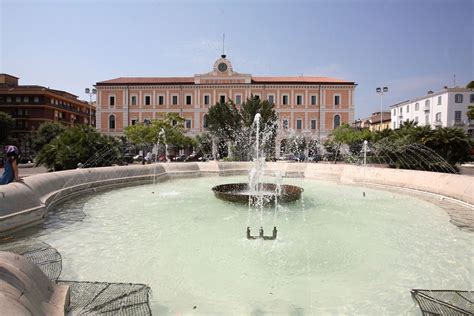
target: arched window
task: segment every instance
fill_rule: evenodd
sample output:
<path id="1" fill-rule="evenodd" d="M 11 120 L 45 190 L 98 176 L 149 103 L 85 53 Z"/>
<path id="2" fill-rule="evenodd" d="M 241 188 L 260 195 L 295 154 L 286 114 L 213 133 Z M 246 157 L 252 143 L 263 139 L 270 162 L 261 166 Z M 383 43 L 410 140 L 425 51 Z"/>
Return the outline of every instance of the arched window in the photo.
<path id="1" fill-rule="evenodd" d="M 109 118 L 109 129 L 115 129 L 115 115 L 110 115 Z"/>
<path id="2" fill-rule="evenodd" d="M 333 122 L 334 128 L 338 128 L 336 127 L 340 126 L 341 122 L 340 115 L 335 115 L 334 118 Z"/>

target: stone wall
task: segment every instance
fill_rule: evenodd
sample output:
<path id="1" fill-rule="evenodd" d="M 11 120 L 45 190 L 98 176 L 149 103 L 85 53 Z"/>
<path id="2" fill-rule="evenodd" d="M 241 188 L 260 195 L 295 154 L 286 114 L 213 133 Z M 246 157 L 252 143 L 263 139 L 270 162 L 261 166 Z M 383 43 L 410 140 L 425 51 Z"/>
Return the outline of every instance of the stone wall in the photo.
<path id="1" fill-rule="evenodd" d="M 28 177 L 21 183 L 13 183 L 0 187 L 0 235 L 38 223 L 46 216 L 48 208 L 65 198 L 80 194 L 121 186 L 133 185 L 161 181 L 168 177 L 191 177 L 208 174 L 223 175 L 244 174 L 251 168 L 252 164 L 248 162 L 202 162 L 197 163 L 168 163 L 145 165 L 135 165 L 71 170 L 58 172 L 41 174 Z M 364 183 L 391 186 L 417 190 L 437 194 L 458 200 L 474 206 L 474 177 L 458 175 L 419 171 L 366 167 L 340 164 L 271 162 L 267 164 L 267 174 L 274 174 L 278 171 L 284 176 L 336 181 L 344 184 L 360 184 Z"/>

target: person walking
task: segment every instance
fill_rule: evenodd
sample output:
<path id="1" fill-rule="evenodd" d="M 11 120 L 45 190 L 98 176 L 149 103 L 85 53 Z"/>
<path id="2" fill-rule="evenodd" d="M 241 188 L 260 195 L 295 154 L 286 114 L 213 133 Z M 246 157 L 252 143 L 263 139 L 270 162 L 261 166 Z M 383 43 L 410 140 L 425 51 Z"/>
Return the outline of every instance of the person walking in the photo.
<path id="1" fill-rule="evenodd" d="M 4 151 L 7 157 L 4 160 L 4 169 L 3 173 L 0 177 L 0 185 L 8 184 L 13 181 L 20 181 L 18 169 L 18 162 L 19 152 L 17 147 L 12 145 L 8 145 L 4 147 Z"/>

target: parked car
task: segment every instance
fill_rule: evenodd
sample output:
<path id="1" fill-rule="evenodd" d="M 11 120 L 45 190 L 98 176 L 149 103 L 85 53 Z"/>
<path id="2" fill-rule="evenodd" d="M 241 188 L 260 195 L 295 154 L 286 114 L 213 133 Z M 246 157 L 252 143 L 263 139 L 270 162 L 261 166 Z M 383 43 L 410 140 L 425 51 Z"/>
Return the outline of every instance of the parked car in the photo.
<path id="1" fill-rule="evenodd" d="M 299 159 L 293 154 L 285 154 L 279 158 L 281 159 L 279 160 L 292 161 L 299 161 Z"/>

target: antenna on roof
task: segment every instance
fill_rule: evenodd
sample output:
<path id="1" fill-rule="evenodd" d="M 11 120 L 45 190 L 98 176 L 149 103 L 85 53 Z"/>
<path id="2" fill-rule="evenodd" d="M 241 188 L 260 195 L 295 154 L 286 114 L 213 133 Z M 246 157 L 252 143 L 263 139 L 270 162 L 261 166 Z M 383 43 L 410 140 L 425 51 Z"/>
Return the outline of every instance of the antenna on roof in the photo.
<path id="1" fill-rule="evenodd" d="M 226 57 L 225 52 L 225 33 L 223 33 L 222 42 L 222 53 L 221 57 L 224 58 Z"/>
<path id="2" fill-rule="evenodd" d="M 453 87 L 456 87 L 456 74 L 454 74 L 453 77 Z"/>

